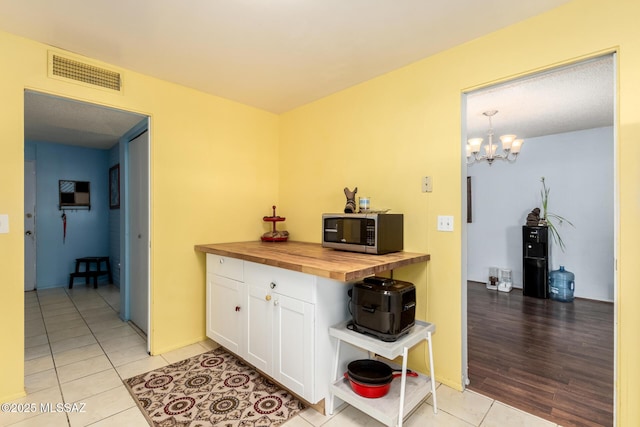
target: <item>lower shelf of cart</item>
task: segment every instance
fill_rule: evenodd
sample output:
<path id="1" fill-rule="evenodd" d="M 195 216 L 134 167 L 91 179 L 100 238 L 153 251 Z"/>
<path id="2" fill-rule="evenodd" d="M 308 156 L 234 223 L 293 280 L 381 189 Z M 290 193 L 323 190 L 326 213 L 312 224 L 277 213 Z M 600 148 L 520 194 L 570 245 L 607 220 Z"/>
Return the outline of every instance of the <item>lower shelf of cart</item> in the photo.
<path id="1" fill-rule="evenodd" d="M 401 377 L 393 379 L 389 392 L 385 396 L 378 398 L 365 398 L 355 393 L 352 389 L 348 380 L 344 378 L 341 378 L 330 386 L 330 390 L 335 396 L 388 426 L 394 426 L 398 424 L 398 418 L 400 407 Z M 403 417 L 417 407 L 431 391 L 431 381 L 430 377 L 419 374 L 419 377 L 406 377 L 406 384 Z"/>

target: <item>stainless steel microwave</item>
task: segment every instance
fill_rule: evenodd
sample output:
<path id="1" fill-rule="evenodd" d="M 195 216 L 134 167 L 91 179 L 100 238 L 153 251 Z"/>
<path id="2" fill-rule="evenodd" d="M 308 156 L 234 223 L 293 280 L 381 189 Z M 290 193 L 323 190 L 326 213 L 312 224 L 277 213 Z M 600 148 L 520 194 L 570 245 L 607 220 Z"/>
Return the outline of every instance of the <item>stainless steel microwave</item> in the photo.
<path id="1" fill-rule="evenodd" d="M 349 214 L 322 214 L 323 233 L 321 246 L 340 250 L 373 254 L 383 254 L 403 250 L 403 214 L 373 213 Z"/>

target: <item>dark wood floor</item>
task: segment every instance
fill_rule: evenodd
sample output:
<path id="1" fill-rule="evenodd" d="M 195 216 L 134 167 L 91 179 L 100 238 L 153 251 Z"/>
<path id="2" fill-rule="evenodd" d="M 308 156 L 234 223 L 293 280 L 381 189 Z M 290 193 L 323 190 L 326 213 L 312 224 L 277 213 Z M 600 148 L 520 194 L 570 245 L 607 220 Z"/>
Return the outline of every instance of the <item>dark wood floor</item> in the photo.
<path id="1" fill-rule="evenodd" d="M 613 426 L 613 359 L 614 355 L 613 304 L 576 298 L 571 304 L 523 296 L 521 290 L 515 289 L 509 293 L 486 290 L 484 283 L 468 282 L 468 342 L 470 389 L 482 394 L 564 426 Z"/>

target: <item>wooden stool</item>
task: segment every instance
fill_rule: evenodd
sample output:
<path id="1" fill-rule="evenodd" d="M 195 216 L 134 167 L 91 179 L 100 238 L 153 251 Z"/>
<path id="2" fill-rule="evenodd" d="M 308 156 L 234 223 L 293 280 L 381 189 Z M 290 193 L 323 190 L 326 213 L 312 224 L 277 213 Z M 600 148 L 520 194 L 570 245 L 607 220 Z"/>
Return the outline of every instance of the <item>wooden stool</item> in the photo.
<path id="1" fill-rule="evenodd" d="M 72 289 L 74 280 L 77 277 L 85 277 L 85 284 L 88 285 L 91 278 L 93 278 L 94 288 L 97 288 L 98 277 L 102 275 L 108 275 L 109 283 L 113 283 L 112 273 L 111 271 L 109 257 L 85 257 L 81 258 L 77 258 L 76 261 L 75 272 L 70 274 L 69 283 L 69 289 Z M 102 270 L 101 266 L 104 261 L 106 265 L 106 270 Z M 91 270 L 91 265 L 95 263 L 95 270 Z M 81 271 L 81 265 L 84 265 L 84 271 Z"/>

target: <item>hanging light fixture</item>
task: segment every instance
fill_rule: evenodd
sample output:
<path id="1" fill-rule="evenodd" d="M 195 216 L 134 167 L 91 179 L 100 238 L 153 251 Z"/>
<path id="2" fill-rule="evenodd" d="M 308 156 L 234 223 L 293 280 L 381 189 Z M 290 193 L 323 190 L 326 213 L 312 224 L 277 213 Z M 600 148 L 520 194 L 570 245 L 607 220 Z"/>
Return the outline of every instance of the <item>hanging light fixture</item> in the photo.
<path id="1" fill-rule="evenodd" d="M 483 138 L 473 138 L 469 139 L 466 148 L 467 164 L 471 164 L 477 162 L 485 160 L 491 165 L 495 159 L 506 160 L 511 162 L 515 161 L 521 149 L 523 143 L 523 139 L 516 139 L 516 135 L 509 134 L 500 136 L 500 140 L 502 144 L 502 152 L 497 152 L 498 144 L 493 142 L 493 138 L 494 134 L 492 126 L 492 117 L 499 112 L 496 110 L 490 110 L 483 113 L 489 119 L 488 144 L 484 146 L 484 154 L 480 155 L 481 148 L 483 142 Z"/>

